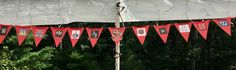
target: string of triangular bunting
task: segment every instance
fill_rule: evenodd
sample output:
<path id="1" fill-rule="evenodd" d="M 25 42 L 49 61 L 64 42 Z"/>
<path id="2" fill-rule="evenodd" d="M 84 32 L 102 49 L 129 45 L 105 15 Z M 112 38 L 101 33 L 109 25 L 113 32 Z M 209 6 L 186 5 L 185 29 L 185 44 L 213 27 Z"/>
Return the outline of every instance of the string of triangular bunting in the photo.
<path id="1" fill-rule="evenodd" d="M 157 26 L 153 26 L 158 34 L 160 36 L 164 43 L 166 43 L 168 38 L 170 27 L 172 25 L 174 25 L 183 37 L 186 42 L 188 42 L 188 40 L 190 33 L 192 25 L 192 24 L 204 39 L 207 39 L 208 29 L 210 21 L 211 20 L 206 20 L 204 21 L 195 21 L 184 23 L 178 23 L 162 25 Z M 50 28 L 53 36 L 56 47 L 61 43 L 63 38 L 67 31 L 68 31 L 70 38 L 69 36 L 73 48 L 78 41 L 81 36 L 82 32 L 86 29 L 90 41 L 93 48 L 95 46 L 104 28 L 59 28 L 52 27 Z M 38 45 L 49 28 L 50 27 L 45 27 L 27 26 L 15 26 L 16 32 L 17 33 L 18 45 L 20 46 L 26 38 L 30 31 L 32 30 L 32 32 L 34 36 L 35 45 L 38 46 Z M 144 44 L 144 42 L 148 32 L 148 30 L 150 26 L 146 25 L 148 26 L 132 26 L 132 28 L 134 32 L 141 44 Z M 223 18 L 219 19 L 213 19 L 214 22 L 230 36 L 231 36 L 231 18 Z M 117 44 L 121 41 L 125 30 L 125 27 L 118 28 L 114 28 L 110 27 L 108 28 L 112 37 L 111 37 L 113 41 Z M 1 23 L 0 28 L 0 45 L 9 32 L 12 27 L 11 25 L 2 25 Z"/>

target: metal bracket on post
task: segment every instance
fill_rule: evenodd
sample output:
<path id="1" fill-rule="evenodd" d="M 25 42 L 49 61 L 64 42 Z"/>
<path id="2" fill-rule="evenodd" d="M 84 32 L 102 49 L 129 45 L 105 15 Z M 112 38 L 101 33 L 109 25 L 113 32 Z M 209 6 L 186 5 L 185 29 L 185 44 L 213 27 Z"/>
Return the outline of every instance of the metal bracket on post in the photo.
<path id="1" fill-rule="evenodd" d="M 119 58 L 122 54 L 123 53 L 119 53 L 115 51 L 116 56 L 115 54 L 114 57 L 115 58 Z"/>

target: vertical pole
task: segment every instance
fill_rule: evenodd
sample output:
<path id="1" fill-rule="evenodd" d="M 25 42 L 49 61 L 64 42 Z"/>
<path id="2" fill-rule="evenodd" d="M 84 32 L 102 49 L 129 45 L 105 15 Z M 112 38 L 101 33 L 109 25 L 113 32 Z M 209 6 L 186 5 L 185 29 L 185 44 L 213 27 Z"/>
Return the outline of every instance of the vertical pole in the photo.
<path id="1" fill-rule="evenodd" d="M 116 49 L 115 59 L 116 63 L 115 61 L 115 68 L 116 66 L 115 70 L 120 70 L 120 43 L 117 44 L 115 49 Z"/>
<path id="2" fill-rule="evenodd" d="M 115 57 L 114 55 L 115 59 L 115 70 L 120 70 L 120 41 L 117 45 L 116 43 L 115 52 Z M 115 26 L 116 28 L 120 28 L 120 20 L 121 18 L 119 14 L 120 14 L 121 7 L 119 7 L 119 5 L 122 1 L 123 3 L 123 0 L 118 0 L 117 4 L 116 15 L 116 19 Z"/>
<path id="3" fill-rule="evenodd" d="M 120 41 L 117 45 L 116 43 L 115 52 L 115 66 L 116 66 L 115 70 L 120 70 Z M 118 17 L 115 24 L 116 28 L 120 28 L 120 24 L 119 19 Z"/>

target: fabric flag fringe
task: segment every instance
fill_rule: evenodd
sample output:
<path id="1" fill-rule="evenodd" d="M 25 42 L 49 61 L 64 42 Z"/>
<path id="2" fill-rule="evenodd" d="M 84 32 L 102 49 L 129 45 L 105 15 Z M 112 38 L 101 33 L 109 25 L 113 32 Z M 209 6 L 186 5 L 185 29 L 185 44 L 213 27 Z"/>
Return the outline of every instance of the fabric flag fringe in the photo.
<path id="1" fill-rule="evenodd" d="M 182 36 L 187 43 L 189 38 L 189 37 L 191 30 L 192 24 L 200 34 L 206 41 L 208 32 L 209 28 L 209 23 L 212 20 L 207 20 L 205 21 L 195 21 L 184 23 L 176 23 L 174 24 L 178 31 Z M 33 34 L 36 47 L 38 46 L 38 45 L 49 28 L 50 27 L 41 27 L 21 26 L 15 26 L 18 43 L 19 47 L 23 43 L 29 33 L 31 29 Z M 84 31 L 84 28 L 57 28 L 51 27 L 51 29 L 54 40 L 56 47 L 61 43 L 63 38 L 67 31 L 68 30 L 70 40 L 73 47 L 75 47 L 76 44 L 81 36 L 83 31 Z M 146 26 L 132 26 L 132 29 L 137 37 L 140 43 L 143 45 L 145 41 L 148 31 L 150 26 L 148 25 Z M 96 44 L 103 30 L 103 28 L 86 28 L 90 42 L 93 48 Z M 230 36 L 231 36 L 231 17 L 227 18 L 213 19 L 214 22 L 224 31 Z M 161 38 L 164 43 L 167 43 L 168 38 L 169 34 L 170 28 L 172 24 L 165 24 L 167 25 L 153 26 L 158 34 Z M 111 37 L 113 41 L 117 44 L 118 43 L 122 40 L 126 27 L 121 27 L 123 28 L 108 28 L 112 37 Z M 0 44 L 3 42 L 6 37 L 13 26 L 9 25 L 4 25 L 0 24 Z"/>

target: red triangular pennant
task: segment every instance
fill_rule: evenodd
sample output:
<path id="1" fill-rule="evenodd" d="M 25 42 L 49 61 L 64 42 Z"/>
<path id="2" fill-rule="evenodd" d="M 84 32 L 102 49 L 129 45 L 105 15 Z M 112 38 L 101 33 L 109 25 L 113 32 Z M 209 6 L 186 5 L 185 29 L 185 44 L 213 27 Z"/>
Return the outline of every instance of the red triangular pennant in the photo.
<path id="1" fill-rule="evenodd" d="M 0 25 L 0 44 L 1 44 L 11 29 L 13 27 L 10 25 Z"/>
<path id="2" fill-rule="evenodd" d="M 98 40 L 103 29 L 104 28 L 86 28 L 90 41 L 92 45 L 93 48 L 97 42 L 97 40 Z"/>
<path id="3" fill-rule="evenodd" d="M 117 45 L 122 39 L 123 33 L 124 35 L 125 27 L 121 27 L 123 28 L 109 28 L 110 34 L 111 32 L 112 39 L 115 43 Z"/>
<path id="4" fill-rule="evenodd" d="M 41 41 L 43 37 L 46 33 L 48 29 L 48 27 L 32 27 L 32 31 L 34 36 L 34 39 L 36 47 L 37 47 L 40 42 Z"/>
<path id="5" fill-rule="evenodd" d="M 132 26 L 133 30 L 138 38 L 141 44 L 143 45 L 148 31 L 149 27 L 150 26 L 142 26 L 140 27 Z"/>
<path id="6" fill-rule="evenodd" d="M 193 24 L 196 29 L 206 41 L 208 32 L 209 23 L 210 21 L 208 19 L 207 21 L 203 21 L 195 22 Z"/>
<path id="7" fill-rule="evenodd" d="M 167 41 L 167 40 L 170 28 L 170 24 L 166 24 L 168 25 L 155 26 L 154 27 L 157 32 L 165 44 Z"/>
<path id="8" fill-rule="evenodd" d="M 192 23 L 190 21 L 189 23 L 179 24 L 176 23 L 175 25 L 178 30 L 181 34 L 187 43 L 188 41 L 188 39 L 190 34 Z"/>
<path id="9" fill-rule="evenodd" d="M 64 36 L 67 30 L 67 28 L 57 28 L 51 27 L 52 33 L 56 47 L 59 47 L 57 46 L 61 43 Z"/>
<path id="10" fill-rule="evenodd" d="M 28 26 L 17 26 L 15 27 L 16 29 L 18 41 L 18 45 L 20 46 L 26 38 L 29 33 L 29 31 L 32 29 Z"/>
<path id="11" fill-rule="evenodd" d="M 229 35 L 231 36 L 231 18 L 223 18 L 221 19 L 214 19 L 214 22 L 222 29 Z"/>
<path id="12" fill-rule="evenodd" d="M 71 43 L 72 43 L 72 46 L 73 48 L 78 41 L 83 31 L 83 28 L 68 28 L 68 31 Z"/>

